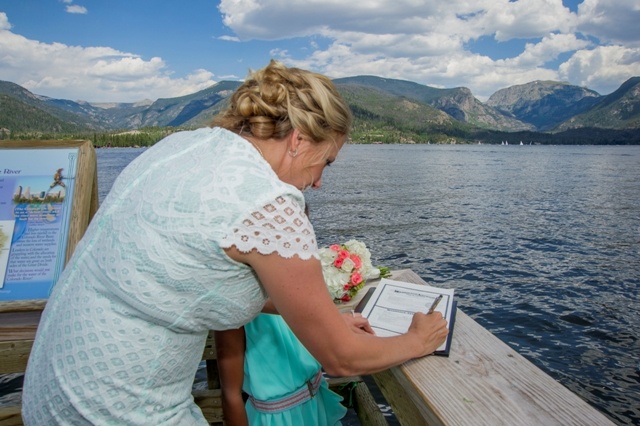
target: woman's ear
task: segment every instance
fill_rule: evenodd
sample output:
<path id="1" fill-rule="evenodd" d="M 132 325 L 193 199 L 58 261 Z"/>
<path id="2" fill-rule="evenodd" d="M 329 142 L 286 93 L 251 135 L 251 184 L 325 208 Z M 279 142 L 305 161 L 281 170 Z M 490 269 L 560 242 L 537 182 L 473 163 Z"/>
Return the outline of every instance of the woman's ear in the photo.
<path id="1" fill-rule="evenodd" d="M 299 149 L 302 142 L 305 138 L 303 134 L 295 128 L 291 133 L 289 140 L 289 153 L 294 156 L 297 155 L 298 149 Z"/>

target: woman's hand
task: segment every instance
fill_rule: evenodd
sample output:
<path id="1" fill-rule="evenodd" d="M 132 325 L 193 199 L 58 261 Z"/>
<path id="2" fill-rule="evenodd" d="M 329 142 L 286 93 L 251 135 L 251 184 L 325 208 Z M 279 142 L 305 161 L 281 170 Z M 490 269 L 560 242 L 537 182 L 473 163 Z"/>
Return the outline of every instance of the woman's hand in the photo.
<path id="1" fill-rule="evenodd" d="M 342 313 L 343 318 L 351 330 L 356 333 L 361 333 L 375 335 L 375 333 L 371 327 L 368 320 L 359 313 L 351 312 L 347 313 Z"/>
<path id="2" fill-rule="evenodd" d="M 416 336 L 422 345 L 422 352 L 421 356 L 432 354 L 446 340 L 448 333 L 447 322 L 441 313 L 436 311 L 430 314 L 426 314 L 419 312 L 415 313 L 407 334 Z"/>

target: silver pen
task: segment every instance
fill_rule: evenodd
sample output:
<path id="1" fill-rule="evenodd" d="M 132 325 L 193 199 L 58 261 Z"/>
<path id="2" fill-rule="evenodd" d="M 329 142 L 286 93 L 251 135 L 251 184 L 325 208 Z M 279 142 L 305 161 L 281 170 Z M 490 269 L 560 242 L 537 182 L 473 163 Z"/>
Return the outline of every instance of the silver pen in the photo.
<path id="1" fill-rule="evenodd" d="M 443 296 L 441 293 L 438 297 L 436 297 L 428 311 L 427 314 L 429 314 L 433 313 L 440 301 L 442 300 Z"/>

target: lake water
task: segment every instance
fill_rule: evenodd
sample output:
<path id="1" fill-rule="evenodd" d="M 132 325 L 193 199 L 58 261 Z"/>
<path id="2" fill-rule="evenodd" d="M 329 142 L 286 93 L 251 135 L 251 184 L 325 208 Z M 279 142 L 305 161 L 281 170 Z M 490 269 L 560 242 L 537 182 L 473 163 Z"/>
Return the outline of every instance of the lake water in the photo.
<path id="1" fill-rule="evenodd" d="M 322 190 L 306 192 L 319 245 L 327 245 L 355 238 L 368 244 L 375 264 L 398 269 L 410 268 L 427 281 L 437 286 L 455 288 L 459 308 L 558 381 L 619 424 L 640 424 L 640 306 L 638 292 L 640 285 L 640 146 L 357 145 L 347 145 L 333 165 L 325 171 Z M 144 149 L 103 149 L 97 151 L 100 200 L 104 198 L 119 171 Z"/>
<path id="2" fill-rule="evenodd" d="M 323 245 L 355 238 L 365 241 L 378 263 L 396 269 L 409 268 L 433 285 L 455 288 L 459 308 L 528 359 L 619 424 L 640 424 L 640 174 L 640 146 L 510 146 L 476 145 L 348 145 L 337 162 L 328 169 L 322 190 L 308 193 L 310 208 L 319 242 Z"/>

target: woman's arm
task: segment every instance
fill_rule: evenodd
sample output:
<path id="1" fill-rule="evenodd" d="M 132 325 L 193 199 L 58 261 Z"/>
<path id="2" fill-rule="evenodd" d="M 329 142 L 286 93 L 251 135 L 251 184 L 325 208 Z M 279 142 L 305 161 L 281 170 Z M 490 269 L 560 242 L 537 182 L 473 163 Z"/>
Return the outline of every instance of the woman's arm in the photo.
<path id="1" fill-rule="evenodd" d="M 433 353 L 445 340 L 448 332 L 445 321 L 439 313 L 427 315 L 420 313 L 415 314 L 409 331 L 401 336 L 380 338 L 367 333 L 355 333 L 337 310 L 326 288 L 320 263 L 317 259 L 302 260 L 296 256 L 288 259 L 275 254 L 263 255 L 254 250 L 244 254 L 233 247 L 227 250 L 227 254 L 235 260 L 249 264 L 254 269 L 269 295 L 272 303 L 298 338 L 329 374 L 337 376 L 348 376 L 374 373 L 399 364 L 408 360 Z"/>
<path id="2" fill-rule="evenodd" d="M 215 340 L 218 368 L 221 386 L 223 415 L 225 426 L 247 426 L 248 424 L 244 401 L 242 397 L 242 386 L 244 378 L 244 368 L 245 336 L 244 326 L 243 328 L 221 331 L 215 331 Z"/>

